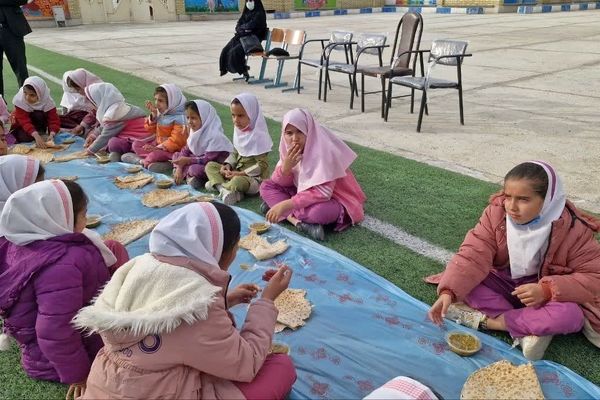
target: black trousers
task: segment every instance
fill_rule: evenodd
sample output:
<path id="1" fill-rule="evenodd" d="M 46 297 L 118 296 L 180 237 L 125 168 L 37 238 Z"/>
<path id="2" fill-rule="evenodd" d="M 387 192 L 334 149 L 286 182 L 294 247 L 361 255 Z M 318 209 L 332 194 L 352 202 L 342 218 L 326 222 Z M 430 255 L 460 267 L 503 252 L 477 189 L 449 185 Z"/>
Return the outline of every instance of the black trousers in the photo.
<path id="1" fill-rule="evenodd" d="M 20 88 L 28 75 L 24 37 L 15 35 L 5 26 L 2 27 L 0 27 L 0 93 L 4 98 L 3 65 L 3 55 L 5 54 L 17 79 Z"/>

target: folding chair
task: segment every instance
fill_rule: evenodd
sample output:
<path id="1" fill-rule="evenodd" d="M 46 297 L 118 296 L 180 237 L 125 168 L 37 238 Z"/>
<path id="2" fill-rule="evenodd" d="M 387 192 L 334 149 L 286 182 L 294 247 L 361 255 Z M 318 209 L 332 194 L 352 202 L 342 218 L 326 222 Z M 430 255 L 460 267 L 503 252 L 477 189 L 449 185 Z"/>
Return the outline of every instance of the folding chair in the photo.
<path id="1" fill-rule="evenodd" d="M 273 88 L 284 87 L 288 85 L 286 82 L 281 82 L 281 78 L 285 60 L 299 59 L 299 52 L 295 55 L 291 55 L 287 56 L 283 55 L 279 56 L 272 55 L 268 56 L 267 54 L 263 55 L 263 61 L 267 61 L 270 59 L 278 60 L 277 72 L 273 83 L 265 86 L 265 88 Z M 305 31 L 301 30 L 295 30 L 285 29 L 284 36 L 281 45 L 282 50 L 290 51 L 290 46 L 302 46 L 306 37 Z M 296 90 L 296 86 L 298 83 L 298 76 L 296 75 L 293 88 L 287 90 Z M 272 50 L 275 47 L 271 47 Z"/>

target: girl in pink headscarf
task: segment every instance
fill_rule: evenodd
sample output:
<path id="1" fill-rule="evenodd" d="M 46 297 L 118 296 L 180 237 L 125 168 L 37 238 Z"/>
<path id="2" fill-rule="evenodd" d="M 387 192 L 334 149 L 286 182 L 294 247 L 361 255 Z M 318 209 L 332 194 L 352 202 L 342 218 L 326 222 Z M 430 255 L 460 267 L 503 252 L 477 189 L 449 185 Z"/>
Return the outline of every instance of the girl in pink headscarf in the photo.
<path id="1" fill-rule="evenodd" d="M 261 207 L 270 222 L 279 222 L 286 219 L 303 232 L 318 240 L 324 240 L 323 225 L 335 224 L 335 230 L 340 231 L 363 220 L 365 196 L 349 167 L 356 158 L 356 154 L 332 132 L 318 123 L 308 111 L 301 109 L 293 109 L 284 116 L 279 150 L 280 159 L 270 180 L 263 181 L 260 191 L 263 202 Z"/>
<path id="2" fill-rule="evenodd" d="M 49 134 L 51 139 L 60 131 L 60 122 L 55 103 L 50 95 L 50 90 L 43 79 L 37 76 L 33 76 L 26 79 L 23 85 L 13 99 L 13 103 L 15 107 L 13 114 L 14 121 L 11 127 L 9 142 L 31 142 L 35 141 L 37 147 L 42 148 L 48 147 L 41 135 Z"/>
<path id="3" fill-rule="evenodd" d="M 83 68 L 79 68 L 64 73 L 62 85 L 64 92 L 60 104 L 66 112 L 60 116 L 61 128 L 70 129 L 72 133 L 79 135 L 88 131 L 96 125 L 95 111 L 95 107 L 85 95 L 85 88 L 94 83 L 99 83 L 103 81 L 100 78 Z"/>

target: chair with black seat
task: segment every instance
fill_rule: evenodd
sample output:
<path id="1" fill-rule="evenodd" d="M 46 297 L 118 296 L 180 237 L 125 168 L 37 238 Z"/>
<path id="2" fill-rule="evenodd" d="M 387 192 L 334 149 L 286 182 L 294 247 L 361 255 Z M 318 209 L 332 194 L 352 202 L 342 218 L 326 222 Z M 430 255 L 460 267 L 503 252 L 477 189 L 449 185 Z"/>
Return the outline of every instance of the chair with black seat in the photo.
<path id="1" fill-rule="evenodd" d="M 365 108 L 365 94 L 372 94 L 381 93 L 381 116 L 384 117 L 386 88 L 386 80 L 392 77 L 400 76 L 415 75 L 416 68 L 417 56 L 410 52 L 414 49 L 418 50 L 420 45 L 423 28 L 423 21 L 421 13 L 409 12 L 404 14 L 397 25 L 391 57 L 389 65 L 383 66 L 373 66 L 359 67 L 357 73 L 361 73 L 361 111 L 364 112 Z M 381 82 L 381 90 L 368 92 L 365 91 L 365 76 L 378 77 Z M 414 90 L 411 90 L 411 110 L 414 103 Z M 407 97 L 410 95 L 404 95 L 396 97 Z"/>
<path id="2" fill-rule="evenodd" d="M 278 61 L 276 74 L 272 83 L 265 86 L 265 88 L 275 88 L 287 86 L 287 83 L 281 81 L 283 71 L 284 63 L 287 60 L 299 59 L 299 51 L 295 54 L 290 54 L 289 52 L 293 46 L 302 46 L 306 38 L 306 34 L 304 30 L 297 30 L 285 29 L 284 35 L 281 43 L 281 47 L 275 48 L 271 48 L 269 52 L 263 55 L 263 59 L 267 61 L 273 59 Z M 298 76 L 296 75 L 294 86 L 291 90 L 296 90 L 296 85 L 298 85 Z"/>
<path id="3" fill-rule="evenodd" d="M 340 31 L 332 31 L 329 39 L 315 39 L 305 40 L 300 50 L 298 62 L 297 81 L 297 93 L 300 93 L 301 85 L 301 79 L 302 65 L 320 69 L 319 70 L 319 80 L 318 99 L 321 99 L 321 94 L 323 70 L 325 54 L 329 54 L 333 51 L 337 51 L 344 52 L 345 58 L 347 63 L 353 63 L 353 58 L 352 49 L 350 43 L 352 42 L 353 34 L 352 32 Z M 308 43 L 321 43 L 321 49 L 320 58 L 316 59 L 312 58 L 306 58 L 305 52 Z"/>
<path id="4" fill-rule="evenodd" d="M 409 76 L 393 77 L 388 80 L 388 89 L 385 114 L 385 120 L 387 122 L 392 95 L 392 89 L 394 85 L 398 85 L 422 91 L 422 95 L 417 128 L 417 132 L 420 132 L 423 114 L 427 107 L 427 91 L 435 89 L 454 89 L 458 90 L 459 100 L 460 124 L 464 125 L 463 101 L 462 90 L 462 73 L 461 66 L 465 57 L 469 57 L 472 55 L 466 53 L 468 43 L 464 41 L 448 40 L 433 40 L 430 51 L 424 50 L 413 51 L 413 53 L 420 53 L 429 52 L 429 61 L 427 72 L 420 77 Z M 437 78 L 432 77 L 432 71 L 436 65 L 445 66 L 455 66 L 457 70 L 457 80 L 455 81 Z"/>

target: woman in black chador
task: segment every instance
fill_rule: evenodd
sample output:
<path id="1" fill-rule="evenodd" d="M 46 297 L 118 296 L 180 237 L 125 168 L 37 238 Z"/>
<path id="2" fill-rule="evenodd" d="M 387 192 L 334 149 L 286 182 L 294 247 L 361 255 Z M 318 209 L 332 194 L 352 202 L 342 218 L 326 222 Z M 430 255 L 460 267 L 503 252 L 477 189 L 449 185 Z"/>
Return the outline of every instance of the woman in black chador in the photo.
<path id="1" fill-rule="evenodd" d="M 220 56 L 220 75 L 224 76 L 227 72 L 241 74 L 248 80 L 249 77 L 245 60 L 245 52 L 240 39 L 245 36 L 254 35 L 257 37 L 259 42 L 266 39 L 268 32 L 265 10 L 261 0 L 246 0 L 243 12 L 236 25 L 234 36 L 223 49 Z"/>

